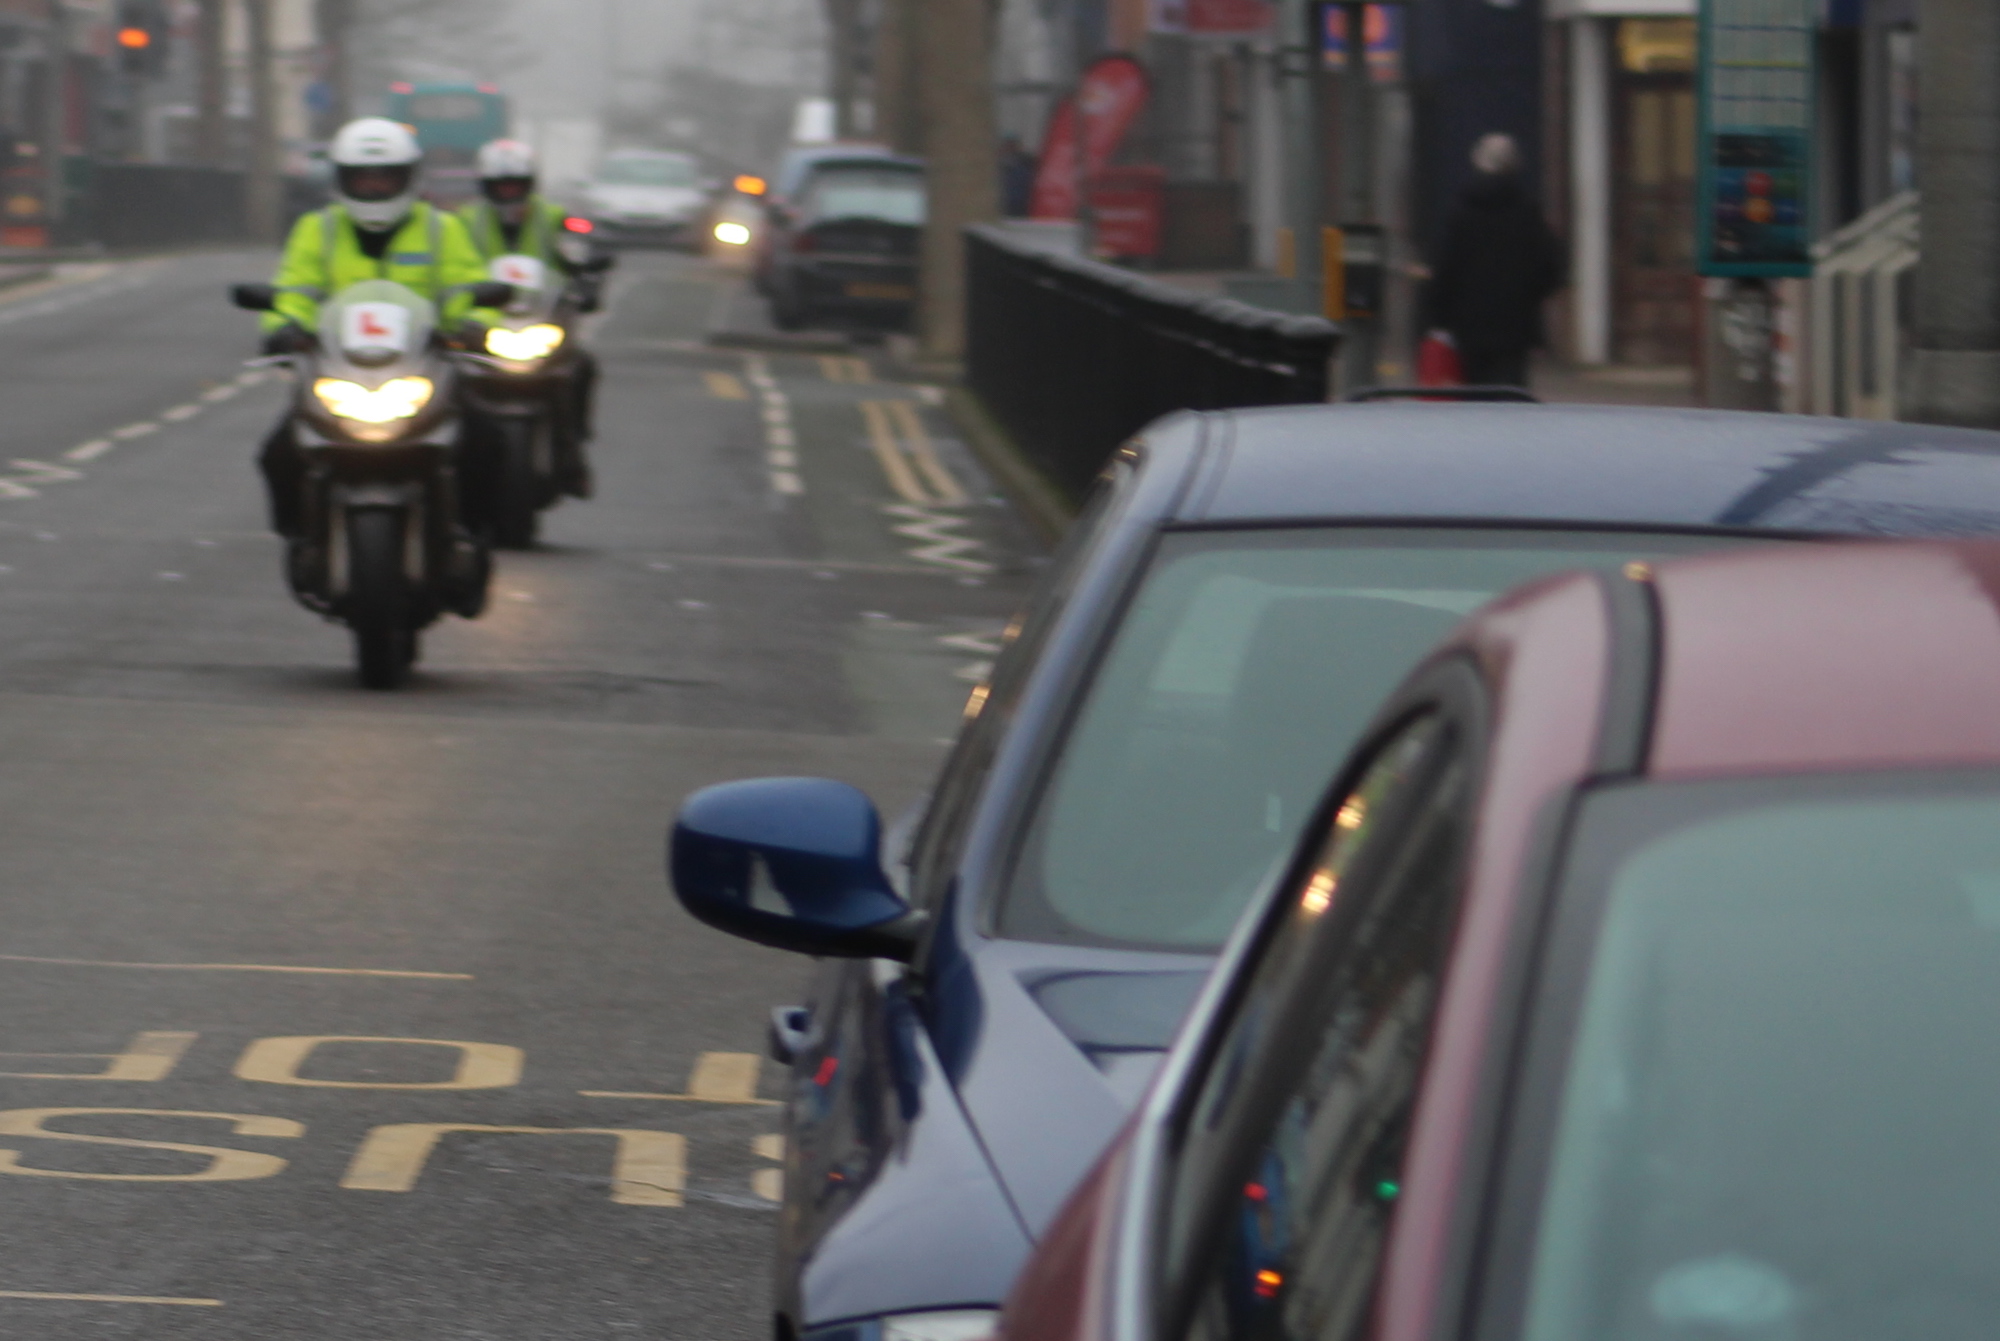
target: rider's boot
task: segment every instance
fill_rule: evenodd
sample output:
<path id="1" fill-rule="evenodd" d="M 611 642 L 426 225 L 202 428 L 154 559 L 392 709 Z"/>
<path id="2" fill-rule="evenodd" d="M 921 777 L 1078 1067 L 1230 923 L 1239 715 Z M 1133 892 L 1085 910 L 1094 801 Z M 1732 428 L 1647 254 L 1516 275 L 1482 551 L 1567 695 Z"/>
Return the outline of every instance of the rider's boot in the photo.
<path id="1" fill-rule="evenodd" d="M 454 534 L 444 586 L 443 596 L 446 607 L 463 618 L 471 619 L 481 615 L 486 604 L 491 572 L 491 548 L 481 539 L 462 527 L 457 527 Z"/>

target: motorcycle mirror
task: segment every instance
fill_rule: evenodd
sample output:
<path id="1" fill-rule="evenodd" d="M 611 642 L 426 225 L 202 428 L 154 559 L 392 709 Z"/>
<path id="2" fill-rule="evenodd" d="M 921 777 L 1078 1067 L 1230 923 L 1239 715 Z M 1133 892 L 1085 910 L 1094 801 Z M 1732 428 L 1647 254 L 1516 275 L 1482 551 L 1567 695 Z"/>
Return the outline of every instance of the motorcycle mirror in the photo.
<path id="1" fill-rule="evenodd" d="M 513 285 L 497 281 L 482 281 L 472 286 L 471 292 L 475 306 L 490 308 L 502 307 L 513 301 L 516 291 Z"/>
<path id="2" fill-rule="evenodd" d="M 253 311 L 269 311 L 274 309 L 277 296 L 276 286 L 264 283 L 240 283 L 230 286 L 230 299 L 236 307 Z"/>

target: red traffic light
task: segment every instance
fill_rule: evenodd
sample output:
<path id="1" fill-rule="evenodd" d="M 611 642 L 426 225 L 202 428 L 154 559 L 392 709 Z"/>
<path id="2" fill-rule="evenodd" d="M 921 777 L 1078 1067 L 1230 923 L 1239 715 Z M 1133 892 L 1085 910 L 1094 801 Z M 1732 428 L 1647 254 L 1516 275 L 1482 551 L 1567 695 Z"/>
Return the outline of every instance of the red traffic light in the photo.
<path id="1" fill-rule="evenodd" d="M 143 51 L 152 45 L 153 37 L 150 31 L 145 28 L 136 26 L 124 26 L 117 31 L 117 41 L 120 47 L 130 51 Z"/>

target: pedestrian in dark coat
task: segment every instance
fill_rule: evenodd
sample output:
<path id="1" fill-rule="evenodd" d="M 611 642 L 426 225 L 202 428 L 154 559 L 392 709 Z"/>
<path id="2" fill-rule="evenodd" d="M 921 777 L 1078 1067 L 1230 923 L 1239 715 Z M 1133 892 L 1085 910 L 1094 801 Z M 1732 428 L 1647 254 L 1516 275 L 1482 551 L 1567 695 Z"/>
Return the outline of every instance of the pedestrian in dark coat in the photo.
<path id="1" fill-rule="evenodd" d="M 1521 180 L 1519 149 L 1511 137 L 1498 133 L 1482 136 L 1471 154 L 1475 172 L 1448 221 L 1444 243 L 1427 294 L 1427 326 L 1448 332 L 1457 347 L 1466 384 L 1527 387 L 1529 352 L 1543 343 L 1541 311 L 1544 301 L 1562 287 L 1567 269 L 1564 249 Z"/>

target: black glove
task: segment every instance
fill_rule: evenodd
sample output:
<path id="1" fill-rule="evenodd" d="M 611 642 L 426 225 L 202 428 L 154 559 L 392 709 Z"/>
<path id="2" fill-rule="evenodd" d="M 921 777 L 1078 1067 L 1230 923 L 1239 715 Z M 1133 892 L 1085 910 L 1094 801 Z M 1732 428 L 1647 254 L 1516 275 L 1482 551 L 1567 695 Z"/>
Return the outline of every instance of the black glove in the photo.
<path id="1" fill-rule="evenodd" d="M 266 356 L 308 353 L 316 347 L 317 341 L 312 333 L 297 325 L 287 324 L 269 332 L 263 337 L 262 350 Z"/>
<path id="2" fill-rule="evenodd" d="M 446 345 L 455 349 L 475 352 L 484 351 L 487 327 L 478 321 L 468 318 L 460 321 L 444 337 Z"/>

